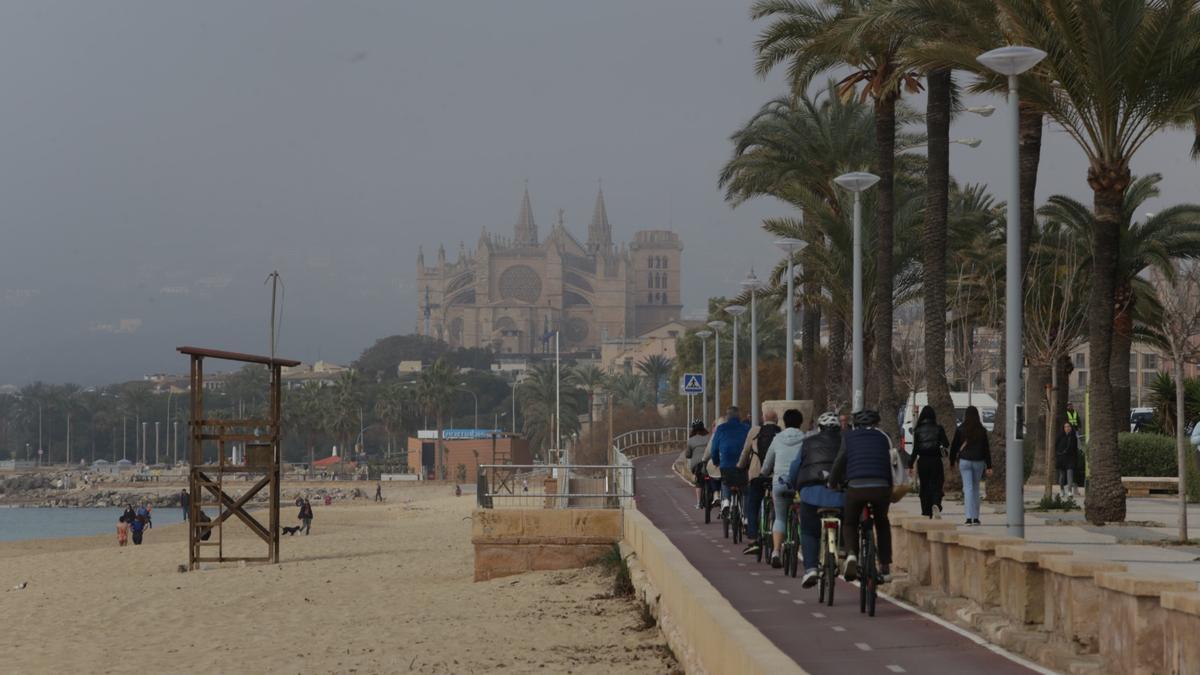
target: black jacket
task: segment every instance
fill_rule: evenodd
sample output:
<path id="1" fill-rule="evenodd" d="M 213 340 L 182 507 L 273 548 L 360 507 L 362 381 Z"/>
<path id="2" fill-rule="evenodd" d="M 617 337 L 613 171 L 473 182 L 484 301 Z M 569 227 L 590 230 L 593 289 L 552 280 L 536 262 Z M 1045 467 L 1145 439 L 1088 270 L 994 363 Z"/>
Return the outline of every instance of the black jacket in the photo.
<path id="1" fill-rule="evenodd" d="M 986 429 L 979 439 L 972 441 L 967 441 L 960 426 L 956 431 L 950 446 L 950 452 L 949 459 L 952 466 L 960 460 L 971 461 L 984 461 L 988 469 L 992 469 L 992 463 L 988 435 Z"/>
<path id="2" fill-rule="evenodd" d="M 950 444 L 943 428 L 934 422 L 926 421 L 917 425 L 913 432 L 913 445 L 912 458 L 920 457 L 941 458 L 943 448 L 947 448 Z"/>
<path id="3" fill-rule="evenodd" d="M 839 429 L 825 430 L 805 438 L 799 457 L 799 463 L 792 479 L 792 487 L 797 490 L 807 486 L 824 484 L 832 470 L 834 462 L 839 452 L 841 444 L 841 433 Z"/>
<path id="4" fill-rule="evenodd" d="M 1055 456 L 1056 464 L 1056 468 L 1064 470 L 1074 468 L 1078 455 L 1078 439 L 1074 432 L 1060 434 L 1056 442 Z"/>

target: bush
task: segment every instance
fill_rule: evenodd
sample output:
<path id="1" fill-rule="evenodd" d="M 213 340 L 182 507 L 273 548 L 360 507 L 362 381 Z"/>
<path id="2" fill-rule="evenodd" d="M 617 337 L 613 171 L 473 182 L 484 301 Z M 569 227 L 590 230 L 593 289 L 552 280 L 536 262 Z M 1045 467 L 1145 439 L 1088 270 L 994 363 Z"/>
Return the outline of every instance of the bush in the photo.
<path id="1" fill-rule="evenodd" d="M 1121 433 L 1118 438 L 1118 449 L 1120 474 L 1127 477 L 1161 477 L 1178 475 L 1177 466 L 1175 437 L 1149 433 Z"/>

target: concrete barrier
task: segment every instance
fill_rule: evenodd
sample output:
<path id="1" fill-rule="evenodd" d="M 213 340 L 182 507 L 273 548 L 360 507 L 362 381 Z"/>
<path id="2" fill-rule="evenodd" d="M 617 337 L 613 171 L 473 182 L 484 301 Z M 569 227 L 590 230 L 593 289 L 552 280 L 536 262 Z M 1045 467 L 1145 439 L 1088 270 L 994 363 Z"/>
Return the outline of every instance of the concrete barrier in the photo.
<path id="1" fill-rule="evenodd" d="M 949 594 L 951 576 L 961 578 L 961 569 L 957 570 L 952 574 L 949 567 L 948 549 L 956 545 L 960 533 L 951 529 L 929 531 L 926 538 L 930 549 L 929 565 L 930 577 L 930 586 L 945 594 Z"/>
<path id="2" fill-rule="evenodd" d="M 1000 605 L 1000 573 L 999 560 L 993 553 L 997 545 L 1021 543 L 1022 539 L 1004 536 L 998 536 L 976 533 L 960 533 L 956 543 L 962 551 L 962 575 L 963 595 L 984 607 Z"/>
<path id="3" fill-rule="evenodd" d="M 604 509 L 477 509 L 472 515 L 472 540 L 475 562 L 474 579 L 478 581 L 539 570 L 579 568 L 592 564 L 621 540 L 623 523 L 620 510 Z"/>
<path id="4" fill-rule="evenodd" d="M 1019 624 L 1041 624 L 1045 615 L 1045 580 L 1043 571 L 1038 563 L 1042 555 L 1071 555 L 1071 550 L 1040 548 L 1023 544 L 1008 543 L 995 546 L 995 555 L 998 560 L 1000 576 L 1000 607 L 1006 616 Z"/>
<path id="5" fill-rule="evenodd" d="M 1074 644 L 1080 653 L 1088 654 L 1098 652 L 1099 616 L 1102 611 L 1100 590 L 1092 579 L 1097 572 L 1125 572 L 1128 568 L 1125 564 L 1083 557 L 1046 554 L 1039 556 L 1039 565 L 1044 572 L 1046 587 L 1044 611 L 1044 623 L 1046 628 L 1064 641 Z"/>
<path id="6" fill-rule="evenodd" d="M 1106 671 L 1112 673 L 1151 675 L 1164 672 L 1167 611 L 1160 605 L 1160 596 L 1165 592 L 1193 592 L 1197 590 L 1195 582 L 1177 578 L 1139 576 L 1134 574 L 1115 572 L 1099 572 L 1094 575 L 1094 582 L 1099 590 L 1100 603 L 1103 608 L 1098 621 L 1099 652 L 1104 659 Z M 1197 636 L 1193 633 L 1188 639 L 1195 640 Z"/>
<path id="7" fill-rule="evenodd" d="M 930 550 L 926 535 L 930 531 L 955 529 L 955 525 L 947 521 L 921 518 L 913 519 L 903 520 L 901 527 L 904 532 L 904 545 L 906 553 L 909 575 L 913 582 L 922 585 L 930 585 Z"/>
<path id="8" fill-rule="evenodd" d="M 1200 632 L 1200 592 L 1163 592 L 1161 596 L 1161 604 L 1165 612 L 1163 640 L 1163 671 L 1172 675 L 1181 675 L 1200 672 L 1200 640 L 1196 640 Z"/>
<path id="9" fill-rule="evenodd" d="M 625 509 L 623 546 L 636 554 L 637 560 L 657 593 L 658 621 L 670 645 L 690 673 L 769 675 L 804 672 L 801 668 L 752 625 L 693 567 L 682 553 L 644 515 L 633 509 Z"/>

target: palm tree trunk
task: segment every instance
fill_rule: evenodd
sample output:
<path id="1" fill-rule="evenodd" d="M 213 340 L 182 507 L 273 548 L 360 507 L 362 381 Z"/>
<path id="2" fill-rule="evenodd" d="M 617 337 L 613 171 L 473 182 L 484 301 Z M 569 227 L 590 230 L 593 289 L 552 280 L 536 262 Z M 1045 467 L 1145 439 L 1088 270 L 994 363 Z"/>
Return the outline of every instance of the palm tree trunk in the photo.
<path id="1" fill-rule="evenodd" d="M 801 379 L 800 386 L 802 399 L 815 399 L 815 379 L 816 350 L 819 337 L 820 323 L 820 310 L 813 302 L 807 302 L 804 308 L 802 322 L 801 365 Z M 819 288 L 816 283 L 810 282 L 805 285 L 805 297 L 810 298 L 816 298 L 819 294 Z"/>
<path id="2" fill-rule="evenodd" d="M 1173 349 L 1173 354 L 1176 397 L 1176 432 L 1178 479 L 1178 499 L 1179 541 L 1186 543 L 1188 539 L 1187 508 L 1187 488 L 1186 475 L 1188 460 L 1186 447 L 1187 441 L 1185 434 L 1185 405 L 1184 401 L 1183 356 L 1178 349 Z"/>
<path id="3" fill-rule="evenodd" d="M 443 427 L 443 418 L 441 409 L 439 408 L 436 413 L 437 437 L 435 463 L 435 479 L 440 480 L 445 480 L 444 452 Z"/>
<path id="4" fill-rule="evenodd" d="M 1112 333 L 1112 352 L 1110 362 L 1110 376 L 1114 400 L 1113 414 L 1115 420 L 1128 422 L 1130 415 L 1131 383 L 1130 375 L 1133 322 L 1133 294 L 1131 284 L 1122 282 L 1117 285 L 1116 291 L 1115 314 Z"/>
<path id="5" fill-rule="evenodd" d="M 946 375 L 945 352 L 946 322 L 946 272 L 949 175 L 949 139 L 952 75 L 950 69 L 937 69 L 928 74 L 927 110 L 926 115 L 928 150 L 926 201 L 923 235 L 924 349 L 925 376 L 928 400 L 944 425 L 954 418 L 954 407 Z"/>
<path id="6" fill-rule="evenodd" d="M 1035 467 L 1043 466 L 1049 456 L 1052 462 L 1053 454 L 1052 446 L 1054 435 L 1047 436 L 1049 397 L 1048 385 L 1052 386 L 1054 368 L 1052 364 L 1030 364 L 1027 371 L 1025 396 L 1026 426 L 1025 444 L 1034 449 L 1034 456 L 1028 481 L 1036 482 L 1041 479 Z"/>
<path id="7" fill-rule="evenodd" d="M 888 92 L 877 100 L 875 107 L 875 126 L 878 170 L 877 235 L 875 298 L 876 309 L 874 331 L 875 362 L 878 366 L 870 379 L 877 382 L 877 408 L 882 418 L 881 428 L 895 439 L 898 429 L 894 392 L 892 360 L 894 243 L 893 231 L 894 211 L 895 113 L 898 92 Z"/>
<path id="8" fill-rule="evenodd" d="M 1114 395 L 1111 376 L 1112 336 L 1117 266 L 1124 191 L 1129 182 L 1129 168 L 1110 165 L 1094 165 L 1089 171 L 1088 181 L 1094 192 L 1094 208 L 1096 220 L 1092 254 L 1092 275 L 1088 312 L 1088 328 L 1091 394 L 1089 409 L 1098 413 L 1089 416 L 1087 443 L 1087 487 L 1085 503 L 1085 518 L 1095 524 L 1124 520 L 1126 511 L 1124 487 L 1121 483 L 1117 458 L 1117 434 L 1120 427 L 1110 413 L 1114 408 Z"/>
<path id="9" fill-rule="evenodd" d="M 846 380 L 844 371 L 845 363 L 846 336 L 845 325 L 838 317 L 834 317 L 830 326 L 830 333 L 826 372 L 826 384 L 827 406 L 829 410 L 838 410 L 846 403 Z"/>

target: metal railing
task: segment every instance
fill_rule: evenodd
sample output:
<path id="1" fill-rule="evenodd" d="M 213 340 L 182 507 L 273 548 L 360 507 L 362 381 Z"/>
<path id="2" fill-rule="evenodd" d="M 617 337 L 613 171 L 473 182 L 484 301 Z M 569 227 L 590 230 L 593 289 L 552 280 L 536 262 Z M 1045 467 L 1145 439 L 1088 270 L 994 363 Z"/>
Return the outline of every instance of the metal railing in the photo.
<path id="1" fill-rule="evenodd" d="M 633 467 L 627 463 L 623 465 L 482 465 L 478 467 L 477 490 L 477 503 L 480 508 L 622 508 L 628 505 L 633 496 Z"/>
<path id="2" fill-rule="evenodd" d="M 665 427 L 654 429 L 633 430 L 614 437 L 613 442 L 614 453 L 621 454 L 628 458 L 632 458 L 669 452 L 682 449 L 686 443 L 688 431 L 687 427 Z"/>

